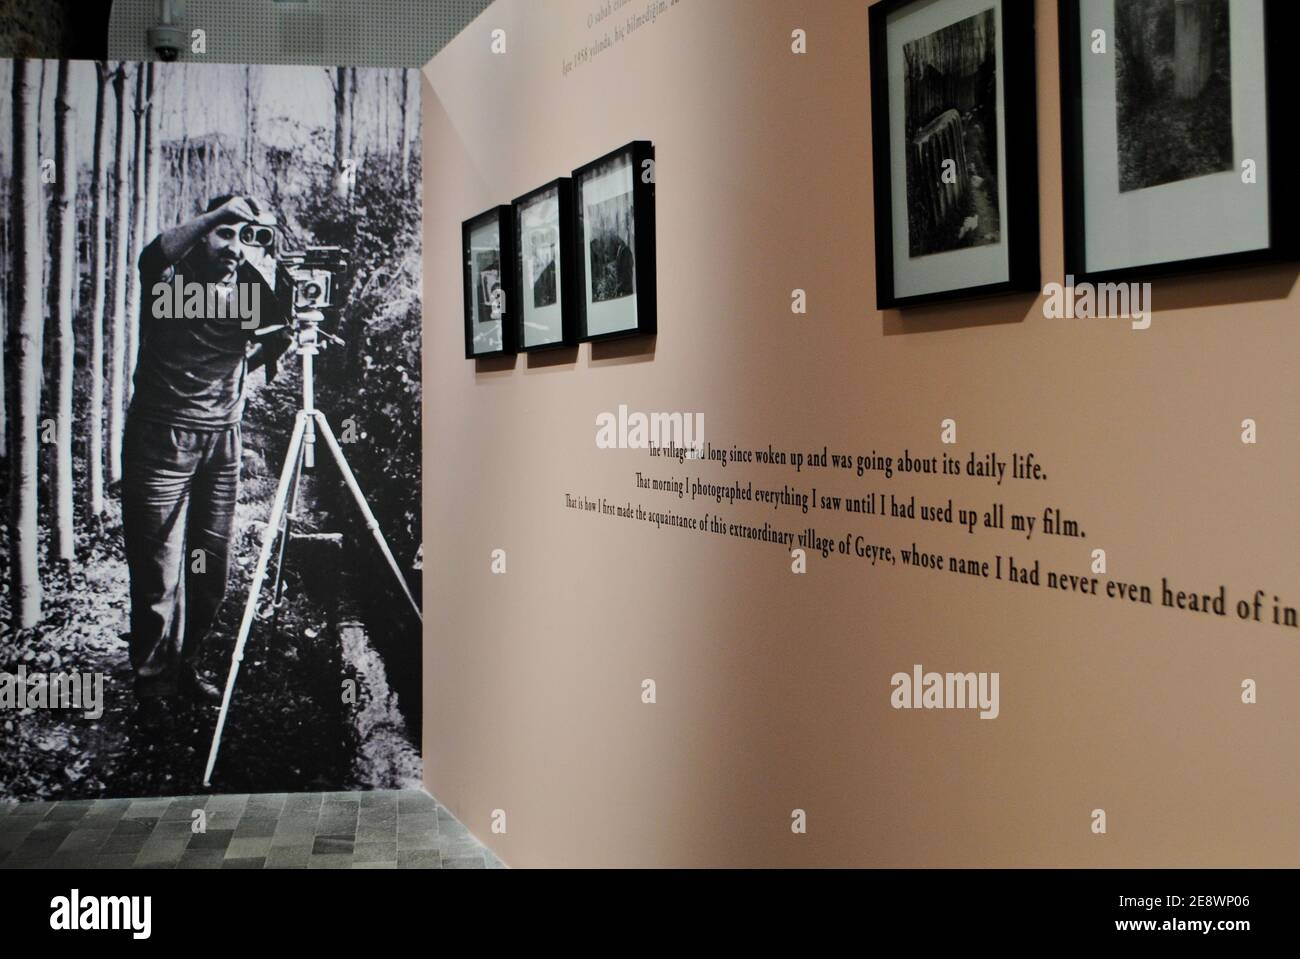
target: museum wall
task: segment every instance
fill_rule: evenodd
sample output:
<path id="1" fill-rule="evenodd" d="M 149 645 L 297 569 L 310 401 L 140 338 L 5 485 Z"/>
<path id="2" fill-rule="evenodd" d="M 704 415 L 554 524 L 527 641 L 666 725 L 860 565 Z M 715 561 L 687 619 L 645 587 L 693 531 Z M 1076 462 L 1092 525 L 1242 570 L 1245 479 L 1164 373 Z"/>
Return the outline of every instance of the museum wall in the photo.
<path id="1" fill-rule="evenodd" d="M 1300 606 L 1294 484 L 1300 464 L 1296 265 L 1260 267 L 1155 282 L 1150 329 L 1119 319 L 1054 319 L 1032 293 L 880 313 L 875 306 L 867 4 L 856 0 L 678 0 L 582 62 L 574 56 L 647 7 L 639 0 L 588 26 L 598 0 L 498 0 L 424 68 L 425 314 L 424 752 L 427 787 L 511 866 L 1294 866 L 1299 863 L 1300 629 L 1272 623 L 1273 609 Z M 658 336 L 492 360 L 465 360 L 460 223 L 637 138 L 656 148 Z M 1064 277 L 1056 2 L 1035 4 L 1042 283 Z M 701 413 L 711 449 L 803 453 L 804 465 L 682 460 L 596 445 L 598 415 L 629 410 Z M 637 487 L 644 480 L 679 480 L 917 503 L 917 518 L 700 498 Z M 894 708 L 892 676 L 923 670 L 998 673 L 997 718 L 969 709 Z M 764 525 L 831 538 L 830 556 L 808 549 L 804 573 L 788 547 L 725 532 Z M 1003 465 L 1032 453 L 1040 478 L 994 480 L 967 472 L 992 452 Z M 892 457 L 893 475 L 812 465 L 822 451 Z M 902 455 L 960 459 L 961 475 L 899 473 Z M 635 509 L 723 521 L 723 534 L 636 519 Z M 979 516 L 977 527 L 919 519 L 920 507 L 949 504 Z M 1164 586 L 1210 596 L 1207 612 L 1163 604 Z M 1097 595 L 1047 585 L 1049 571 L 1098 580 Z M 1001 578 L 949 571 L 947 556 L 1000 565 Z M 911 548 L 946 556 L 942 571 L 906 566 L 897 557 Z M 985 514 L 1037 517 L 1032 533 L 985 525 Z M 1045 534 L 1041 518 L 1058 510 L 1075 535 Z M 1038 585 L 1010 580 L 1009 565 L 1039 569 Z M 890 549 L 892 562 L 856 555 L 866 543 Z M 634 517 L 581 508 L 602 499 Z M 794 29 L 806 30 L 807 53 L 791 52 Z M 1243 444 L 1243 420 L 1255 420 L 1259 441 Z M 1130 600 L 1130 587 L 1150 586 L 1152 603 Z M 806 291 L 807 313 L 792 312 L 793 290 Z M 1106 573 L 1093 572 L 1095 549 L 1105 549 Z M 956 443 L 943 443 L 944 420 L 955 421 Z"/>

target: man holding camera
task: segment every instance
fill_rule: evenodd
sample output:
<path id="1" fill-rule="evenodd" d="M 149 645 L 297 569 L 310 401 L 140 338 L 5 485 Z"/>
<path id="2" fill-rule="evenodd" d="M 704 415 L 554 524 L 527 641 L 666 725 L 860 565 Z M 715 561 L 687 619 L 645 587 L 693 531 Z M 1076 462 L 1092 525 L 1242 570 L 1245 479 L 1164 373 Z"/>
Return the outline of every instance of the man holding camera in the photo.
<path id="1" fill-rule="evenodd" d="M 221 700 L 220 691 L 197 670 L 199 652 L 225 594 L 241 462 L 241 423 L 247 374 L 263 365 L 269 381 L 275 374 L 288 337 L 256 337 L 257 328 L 289 322 L 289 309 L 273 289 L 274 254 L 263 242 L 273 242 L 275 219 L 251 197 L 223 196 L 212 199 L 204 213 L 163 232 L 144 249 L 139 260 L 143 296 L 134 391 L 123 434 L 123 527 L 131 597 L 130 657 L 135 673 L 135 690 L 143 709 L 156 716 L 164 698 L 181 694 L 209 704 Z M 184 311 L 158 310 L 152 300 L 166 289 L 196 283 L 206 291 L 199 317 L 187 305 Z M 242 316 L 238 303 L 255 303 L 254 316 Z"/>

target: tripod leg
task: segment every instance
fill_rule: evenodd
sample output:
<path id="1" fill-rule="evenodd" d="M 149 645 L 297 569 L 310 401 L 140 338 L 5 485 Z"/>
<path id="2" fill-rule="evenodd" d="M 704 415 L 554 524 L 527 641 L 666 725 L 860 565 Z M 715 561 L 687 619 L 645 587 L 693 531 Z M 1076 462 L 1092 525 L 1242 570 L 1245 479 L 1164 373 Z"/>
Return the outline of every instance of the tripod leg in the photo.
<path id="1" fill-rule="evenodd" d="M 335 460 L 348 487 L 379 547 L 403 592 L 420 622 L 423 622 L 421 610 L 410 590 L 384 538 L 378 523 L 365 498 L 323 413 L 318 411 L 313 411 L 321 434 L 324 438 L 327 446 Z"/>
<path id="2" fill-rule="evenodd" d="M 203 779 L 204 787 L 209 786 L 229 709 L 237 676 L 256 611 L 257 598 L 268 569 L 269 561 L 278 532 L 290 485 L 295 473 L 309 413 L 299 411 L 264 535 L 257 565 L 250 584 L 248 596 L 232 658 L 230 669 Z"/>
<path id="3" fill-rule="evenodd" d="M 306 439 L 304 435 L 304 446 L 297 459 L 296 468 L 293 476 L 287 510 L 284 515 L 277 552 L 275 578 L 272 591 L 272 616 L 278 618 L 278 610 L 282 599 L 284 580 L 284 564 L 292 521 L 296 512 L 302 477 Z"/>

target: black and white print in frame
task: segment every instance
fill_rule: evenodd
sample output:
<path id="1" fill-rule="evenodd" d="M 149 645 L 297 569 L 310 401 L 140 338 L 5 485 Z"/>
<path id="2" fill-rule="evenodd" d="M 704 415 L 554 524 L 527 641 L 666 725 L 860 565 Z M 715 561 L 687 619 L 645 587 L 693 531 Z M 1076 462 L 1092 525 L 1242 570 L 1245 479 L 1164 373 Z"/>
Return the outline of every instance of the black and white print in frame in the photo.
<path id="1" fill-rule="evenodd" d="M 1284 96 L 1295 84 L 1290 58 L 1300 20 L 1295 0 L 1060 0 L 1066 272 L 1077 281 L 1119 281 L 1236 266 L 1296 257 L 1297 188 L 1287 162 L 1293 162 L 1296 139 Z"/>
<path id="2" fill-rule="evenodd" d="M 573 171 L 577 244 L 575 261 L 578 278 L 578 326 L 580 339 L 590 341 L 657 332 L 655 234 L 655 178 L 653 145 L 648 141 L 634 141 Z"/>
<path id="3" fill-rule="evenodd" d="M 520 352 L 576 345 L 574 313 L 577 298 L 570 252 L 573 246 L 572 203 L 572 182 L 563 176 L 516 199 L 513 204 L 514 238 L 514 265 L 518 308 L 511 310 L 512 321 L 516 326 L 516 347 Z"/>
<path id="4" fill-rule="evenodd" d="M 514 289 L 514 272 L 508 268 L 508 257 L 514 248 L 512 210 L 510 206 L 497 206 L 462 223 L 465 341 L 467 358 L 472 359 L 514 354 L 516 330 L 510 319 L 517 299 Z"/>
<path id="5" fill-rule="evenodd" d="M 877 307 L 887 309 L 934 301 L 1040 289 L 1033 0 L 886 0 L 869 8 L 870 33 Z"/>

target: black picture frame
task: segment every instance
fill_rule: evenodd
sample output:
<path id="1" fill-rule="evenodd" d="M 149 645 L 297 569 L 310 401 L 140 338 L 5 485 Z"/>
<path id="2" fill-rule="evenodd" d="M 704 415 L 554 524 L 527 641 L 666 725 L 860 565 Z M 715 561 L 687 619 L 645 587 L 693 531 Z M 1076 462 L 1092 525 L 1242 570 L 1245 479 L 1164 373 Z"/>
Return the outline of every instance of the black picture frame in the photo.
<path id="1" fill-rule="evenodd" d="M 573 258 L 578 291 L 577 302 L 578 337 L 581 341 L 590 342 L 657 334 L 657 287 L 654 149 L 652 141 L 636 139 L 572 171 L 574 233 L 575 241 Z M 631 212 L 634 291 L 631 295 L 635 306 L 636 324 L 616 329 L 593 332 L 594 318 L 588 308 L 592 278 L 587 267 L 586 214 L 583 193 L 583 183 L 597 171 L 626 157 L 630 163 L 632 174 L 632 207 Z"/>
<path id="2" fill-rule="evenodd" d="M 513 232 L 513 274 L 517 300 L 511 317 L 515 330 L 515 347 L 517 352 L 526 353 L 574 346 L 577 342 L 575 317 L 577 293 L 572 256 L 574 242 L 572 184 L 570 177 L 559 177 L 517 198 L 511 204 Z M 555 280 L 559 298 L 561 336 L 557 339 L 529 345 L 526 333 L 527 310 L 523 299 L 530 286 L 526 282 L 524 256 L 525 230 L 521 220 L 525 210 L 539 198 L 552 192 L 556 194 L 558 235 L 554 254 L 557 261 Z"/>
<path id="3" fill-rule="evenodd" d="M 1300 234 L 1286 227 L 1300 211 L 1300 192 L 1292 178 L 1289 162 L 1298 140 L 1284 113 L 1281 92 L 1295 84 L 1286 46 L 1300 27 L 1300 5 L 1293 0 L 1262 0 L 1264 16 L 1265 129 L 1267 138 L 1269 243 L 1263 248 L 1099 270 L 1089 269 L 1086 260 L 1087 236 L 1085 183 L 1082 156 L 1084 142 L 1080 0 L 1058 0 L 1059 43 L 1061 64 L 1062 155 L 1064 198 L 1064 272 L 1078 283 L 1119 283 L 1250 266 L 1300 258 Z"/>
<path id="4" fill-rule="evenodd" d="M 464 293 L 464 323 L 466 359 L 511 355 L 515 353 L 515 327 L 512 321 L 512 312 L 516 299 L 514 270 L 509 268 L 507 260 L 514 248 L 512 210 L 510 206 L 503 205 L 494 207 L 462 222 L 462 269 Z M 475 326 L 478 313 L 480 288 L 473 260 L 472 235 L 484 225 L 490 224 L 494 219 L 497 224 L 499 242 L 498 249 L 499 285 L 504 295 L 501 313 L 501 345 L 499 349 L 475 350 Z"/>
<path id="5" fill-rule="evenodd" d="M 890 89 L 888 71 L 888 19 L 922 0 L 884 0 L 869 8 L 870 80 L 877 310 L 1020 292 L 1041 292 L 1035 58 L 1034 0 L 1001 0 L 1001 16 L 997 21 L 1002 43 L 1002 114 L 1004 118 L 1007 270 L 1005 277 L 952 289 L 899 296 L 895 291 L 894 221 L 890 121 Z"/>

